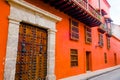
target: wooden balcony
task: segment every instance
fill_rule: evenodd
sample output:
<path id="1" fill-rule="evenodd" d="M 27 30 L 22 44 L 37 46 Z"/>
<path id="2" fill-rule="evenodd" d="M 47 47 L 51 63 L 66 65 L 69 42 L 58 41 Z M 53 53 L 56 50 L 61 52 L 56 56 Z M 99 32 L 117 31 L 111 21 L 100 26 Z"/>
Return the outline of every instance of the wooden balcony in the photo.
<path id="1" fill-rule="evenodd" d="M 99 26 L 101 24 L 100 15 L 97 10 L 96 10 L 87 2 L 83 0 L 41 0 L 43 1 L 48 4 L 49 4 L 57 9 L 58 9 L 66 14 L 67 14 L 72 17 L 80 21 L 81 22 L 82 22 L 88 26 L 92 27 Z"/>
<path id="2" fill-rule="evenodd" d="M 106 24 L 102 24 L 98 27 L 98 31 L 103 34 L 106 32 L 107 28 L 105 25 Z"/>
<path id="3" fill-rule="evenodd" d="M 111 37 L 112 35 L 111 28 L 109 27 L 108 26 L 106 36 Z M 109 23 L 111 27 L 111 25 L 112 19 L 110 18 L 105 17 L 105 20 L 108 25 Z"/>

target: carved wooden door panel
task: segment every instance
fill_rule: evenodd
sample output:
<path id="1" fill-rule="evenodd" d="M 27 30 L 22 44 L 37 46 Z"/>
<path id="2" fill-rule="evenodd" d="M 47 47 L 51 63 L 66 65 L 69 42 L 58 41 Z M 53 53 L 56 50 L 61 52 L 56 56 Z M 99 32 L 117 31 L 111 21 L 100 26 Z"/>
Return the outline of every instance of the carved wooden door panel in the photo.
<path id="1" fill-rule="evenodd" d="M 19 38 L 18 47 L 17 58 L 16 67 L 15 80 L 45 80 L 45 79 L 47 72 L 47 34 L 46 30 L 30 25 L 23 23 L 20 24 L 19 33 Z"/>

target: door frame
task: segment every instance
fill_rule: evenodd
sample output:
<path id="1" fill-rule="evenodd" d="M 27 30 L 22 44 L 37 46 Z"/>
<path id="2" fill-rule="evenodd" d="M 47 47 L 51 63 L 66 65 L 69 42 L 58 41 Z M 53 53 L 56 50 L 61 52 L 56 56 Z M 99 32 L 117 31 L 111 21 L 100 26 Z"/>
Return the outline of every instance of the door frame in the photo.
<path id="1" fill-rule="evenodd" d="M 114 53 L 114 62 L 116 66 L 117 64 L 117 55 L 118 54 Z"/>
<path id="2" fill-rule="evenodd" d="M 85 54 L 86 57 L 85 58 L 86 63 L 85 61 L 86 65 L 86 69 L 85 67 L 86 71 L 90 71 L 91 71 L 91 65 L 92 67 L 91 62 L 91 51 L 86 51 Z M 89 64 L 89 66 L 88 67 L 87 64 L 87 60 Z M 87 70 L 87 67 L 90 69 Z"/>
<path id="3" fill-rule="evenodd" d="M 16 61 L 17 55 L 18 40 L 19 34 L 19 28 L 20 22 L 23 22 L 34 25 L 38 27 L 40 27 L 46 29 L 47 29 L 48 37 L 47 44 L 48 42 L 47 49 L 47 74 L 46 79 L 49 80 L 56 80 L 55 71 L 55 44 L 56 40 L 55 42 L 56 30 L 56 22 L 60 21 L 63 19 L 59 17 L 46 11 L 31 4 L 23 0 L 7 0 L 10 5 L 10 14 L 8 18 L 9 18 L 9 22 L 8 37 L 6 53 L 5 65 L 4 74 L 4 80 L 14 80 L 15 78 Z"/>

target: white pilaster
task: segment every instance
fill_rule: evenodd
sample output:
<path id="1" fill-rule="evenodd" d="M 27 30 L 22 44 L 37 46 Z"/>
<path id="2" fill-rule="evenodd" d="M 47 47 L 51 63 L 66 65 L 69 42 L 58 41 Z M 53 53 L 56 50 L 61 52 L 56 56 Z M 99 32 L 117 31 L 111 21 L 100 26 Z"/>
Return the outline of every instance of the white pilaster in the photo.
<path id="1" fill-rule="evenodd" d="M 8 80 L 14 80 L 14 77 L 16 77 L 11 75 L 15 75 L 16 64 L 17 52 L 18 38 L 19 26 L 19 22 L 15 20 L 11 20 L 10 18 L 9 23 L 9 29 L 8 34 L 9 32 L 8 36 L 7 49 L 6 54 L 7 52 L 6 57 L 5 68 L 5 72 L 4 79 L 6 80 L 10 79 Z"/>
<path id="2" fill-rule="evenodd" d="M 47 80 L 56 80 L 55 73 L 55 43 L 56 39 L 55 41 L 56 33 L 56 31 L 54 30 L 49 29 L 48 32 L 48 49 L 47 54 L 48 52 L 47 63 Z"/>

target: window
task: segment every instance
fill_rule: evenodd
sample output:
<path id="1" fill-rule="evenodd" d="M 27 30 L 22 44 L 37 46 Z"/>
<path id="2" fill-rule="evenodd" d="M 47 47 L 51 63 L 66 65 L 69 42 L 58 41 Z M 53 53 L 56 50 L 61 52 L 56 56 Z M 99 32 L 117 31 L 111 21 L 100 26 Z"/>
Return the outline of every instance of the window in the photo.
<path id="1" fill-rule="evenodd" d="M 70 50 L 71 56 L 71 67 L 79 66 L 78 65 L 78 51 L 76 49 L 72 49 Z"/>
<path id="2" fill-rule="evenodd" d="M 104 53 L 104 62 L 107 63 L 107 55 L 108 54 Z"/>
<path id="3" fill-rule="evenodd" d="M 92 42 L 91 29 L 90 27 L 85 26 L 85 37 L 86 43 L 91 43 Z"/>
<path id="4" fill-rule="evenodd" d="M 79 38 L 79 33 L 78 22 L 74 21 L 70 19 L 70 39 L 74 40 L 78 40 Z"/>
<path id="5" fill-rule="evenodd" d="M 103 43 L 104 45 L 103 40 L 103 34 L 101 33 L 99 33 L 99 42 L 98 43 L 100 47 L 103 47 Z"/>
<path id="6" fill-rule="evenodd" d="M 110 39 L 111 38 L 107 37 L 107 48 L 110 49 Z"/>

